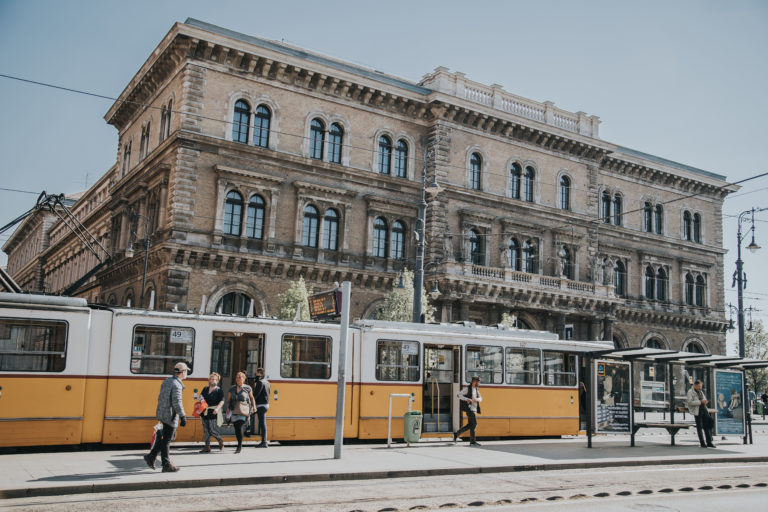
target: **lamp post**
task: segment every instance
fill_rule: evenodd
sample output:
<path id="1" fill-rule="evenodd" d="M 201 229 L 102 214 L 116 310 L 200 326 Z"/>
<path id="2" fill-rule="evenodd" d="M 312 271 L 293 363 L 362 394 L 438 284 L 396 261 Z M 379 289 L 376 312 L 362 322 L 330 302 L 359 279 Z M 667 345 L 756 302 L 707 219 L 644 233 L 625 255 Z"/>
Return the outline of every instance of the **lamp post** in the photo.
<path id="1" fill-rule="evenodd" d="M 144 300 L 148 263 L 148 253 L 150 245 L 150 236 L 149 231 L 151 219 L 148 217 L 133 211 L 128 211 L 132 222 L 141 218 L 145 219 L 144 248 L 145 253 L 142 278 L 141 293 L 139 303 L 140 308 L 144 308 Z M 133 250 L 133 241 L 132 238 L 126 251 L 126 257 L 132 257 L 134 253 Z"/>
<path id="2" fill-rule="evenodd" d="M 737 293 L 738 297 L 737 310 L 739 357 L 745 358 L 745 353 L 744 315 L 743 298 L 743 290 L 746 285 L 746 277 L 743 271 L 743 262 L 741 256 L 741 249 L 744 238 L 751 232 L 752 236 L 751 243 L 746 247 L 753 253 L 761 248 L 755 243 L 754 234 L 755 230 L 754 219 L 755 212 L 766 210 L 766 208 L 762 208 L 758 209 L 752 208 L 741 213 L 738 218 L 737 241 L 737 251 L 736 272 L 734 278 L 737 285 Z M 742 234 L 742 223 L 748 220 L 751 226 Z"/>
<path id="3" fill-rule="evenodd" d="M 413 301 L 413 323 L 422 323 L 422 293 L 424 281 L 424 260 L 425 244 L 426 200 L 426 193 L 428 192 L 432 195 L 436 194 L 439 190 L 439 186 L 436 181 L 436 173 L 434 174 L 432 183 L 427 187 L 426 183 L 427 165 L 429 157 L 434 155 L 435 149 L 434 143 L 429 145 L 425 148 L 421 180 L 421 192 L 420 201 L 418 207 L 418 216 L 415 235 L 417 239 L 417 249 L 413 288 L 414 292 Z"/>

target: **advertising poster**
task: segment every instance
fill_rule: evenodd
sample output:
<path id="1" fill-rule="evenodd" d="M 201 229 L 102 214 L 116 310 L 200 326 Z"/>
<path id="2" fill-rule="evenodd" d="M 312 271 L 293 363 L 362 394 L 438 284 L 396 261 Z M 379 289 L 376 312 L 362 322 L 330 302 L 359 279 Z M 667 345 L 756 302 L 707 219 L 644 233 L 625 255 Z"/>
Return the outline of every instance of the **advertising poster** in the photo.
<path id="1" fill-rule="evenodd" d="M 595 362 L 595 376 L 594 380 L 596 396 L 595 401 L 595 433 L 631 433 L 631 413 L 630 402 L 631 396 L 630 363 L 614 361 L 599 360 Z"/>
<path id="2" fill-rule="evenodd" d="M 715 391 L 709 406 L 713 404 L 716 411 L 715 435 L 736 435 L 743 436 L 745 431 L 744 422 L 744 406 L 742 397 L 743 383 L 743 373 L 724 370 L 715 370 Z"/>
<path id="3" fill-rule="evenodd" d="M 666 387 L 665 382 L 649 381 L 641 380 L 640 406 L 645 407 L 662 407 L 666 406 Z"/>

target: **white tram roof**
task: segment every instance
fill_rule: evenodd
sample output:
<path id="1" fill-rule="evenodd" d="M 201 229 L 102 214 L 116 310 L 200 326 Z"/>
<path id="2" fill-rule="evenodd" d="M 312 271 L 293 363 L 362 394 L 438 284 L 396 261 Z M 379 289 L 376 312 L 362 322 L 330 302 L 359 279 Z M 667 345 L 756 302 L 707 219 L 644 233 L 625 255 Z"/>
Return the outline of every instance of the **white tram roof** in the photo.
<path id="1" fill-rule="evenodd" d="M 78 298 L 59 296 L 34 294 L 14 293 L 0 292 L 0 303 L 7 305 L 24 306 L 45 306 L 68 307 L 87 307 L 87 301 L 82 298 Z"/>

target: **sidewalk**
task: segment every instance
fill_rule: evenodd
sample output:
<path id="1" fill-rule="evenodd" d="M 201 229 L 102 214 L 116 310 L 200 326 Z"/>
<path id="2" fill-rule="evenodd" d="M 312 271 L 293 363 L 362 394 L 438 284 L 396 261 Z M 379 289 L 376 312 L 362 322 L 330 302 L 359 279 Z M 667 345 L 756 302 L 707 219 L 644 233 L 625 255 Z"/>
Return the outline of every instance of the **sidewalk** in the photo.
<path id="1" fill-rule="evenodd" d="M 0 499 L 33 496 L 157 489 L 311 481 L 412 477 L 436 475 L 567 469 L 637 465 L 722 463 L 727 462 L 768 462 L 768 436 L 755 436 L 753 445 L 743 445 L 740 437 L 731 437 L 724 441 L 718 441 L 715 449 L 701 449 L 693 435 L 678 435 L 677 446 L 670 447 L 668 435 L 637 435 L 637 446 L 631 449 L 628 436 L 600 436 L 593 438 L 593 448 L 587 448 L 586 437 L 557 439 L 484 441 L 481 447 L 469 447 L 466 442 L 455 445 L 447 439 L 426 441 L 407 447 L 403 444 L 394 444 L 388 449 L 385 444 L 345 444 L 341 460 L 333 459 L 333 445 L 274 445 L 267 449 L 258 449 L 249 444 L 236 456 L 233 446 L 227 446 L 222 453 L 215 449 L 211 454 L 199 454 L 200 445 L 173 445 L 171 455 L 174 463 L 182 469 L 177 473 L 161 473 L 160 469 L 150 471 L 142 459 L 145 450 L 97 451 L 17 454 L 0 455 Z"/>

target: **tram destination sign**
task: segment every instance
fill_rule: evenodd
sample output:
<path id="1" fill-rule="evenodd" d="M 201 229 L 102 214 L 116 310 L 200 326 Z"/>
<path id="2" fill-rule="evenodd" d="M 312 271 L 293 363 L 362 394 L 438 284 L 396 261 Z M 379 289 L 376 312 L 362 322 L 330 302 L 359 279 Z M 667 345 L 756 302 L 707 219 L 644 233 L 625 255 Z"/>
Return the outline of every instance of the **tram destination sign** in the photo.
<path id="1" fill-rule="evenodd" d="M 308 297 L 309 310 L 310 316 L 313 320 L 324 319 L 328 319 L 338 317 L 341 313 L 341 308 L 342 298 L 340 289 L 335 289 L 315 294 Z"/>

